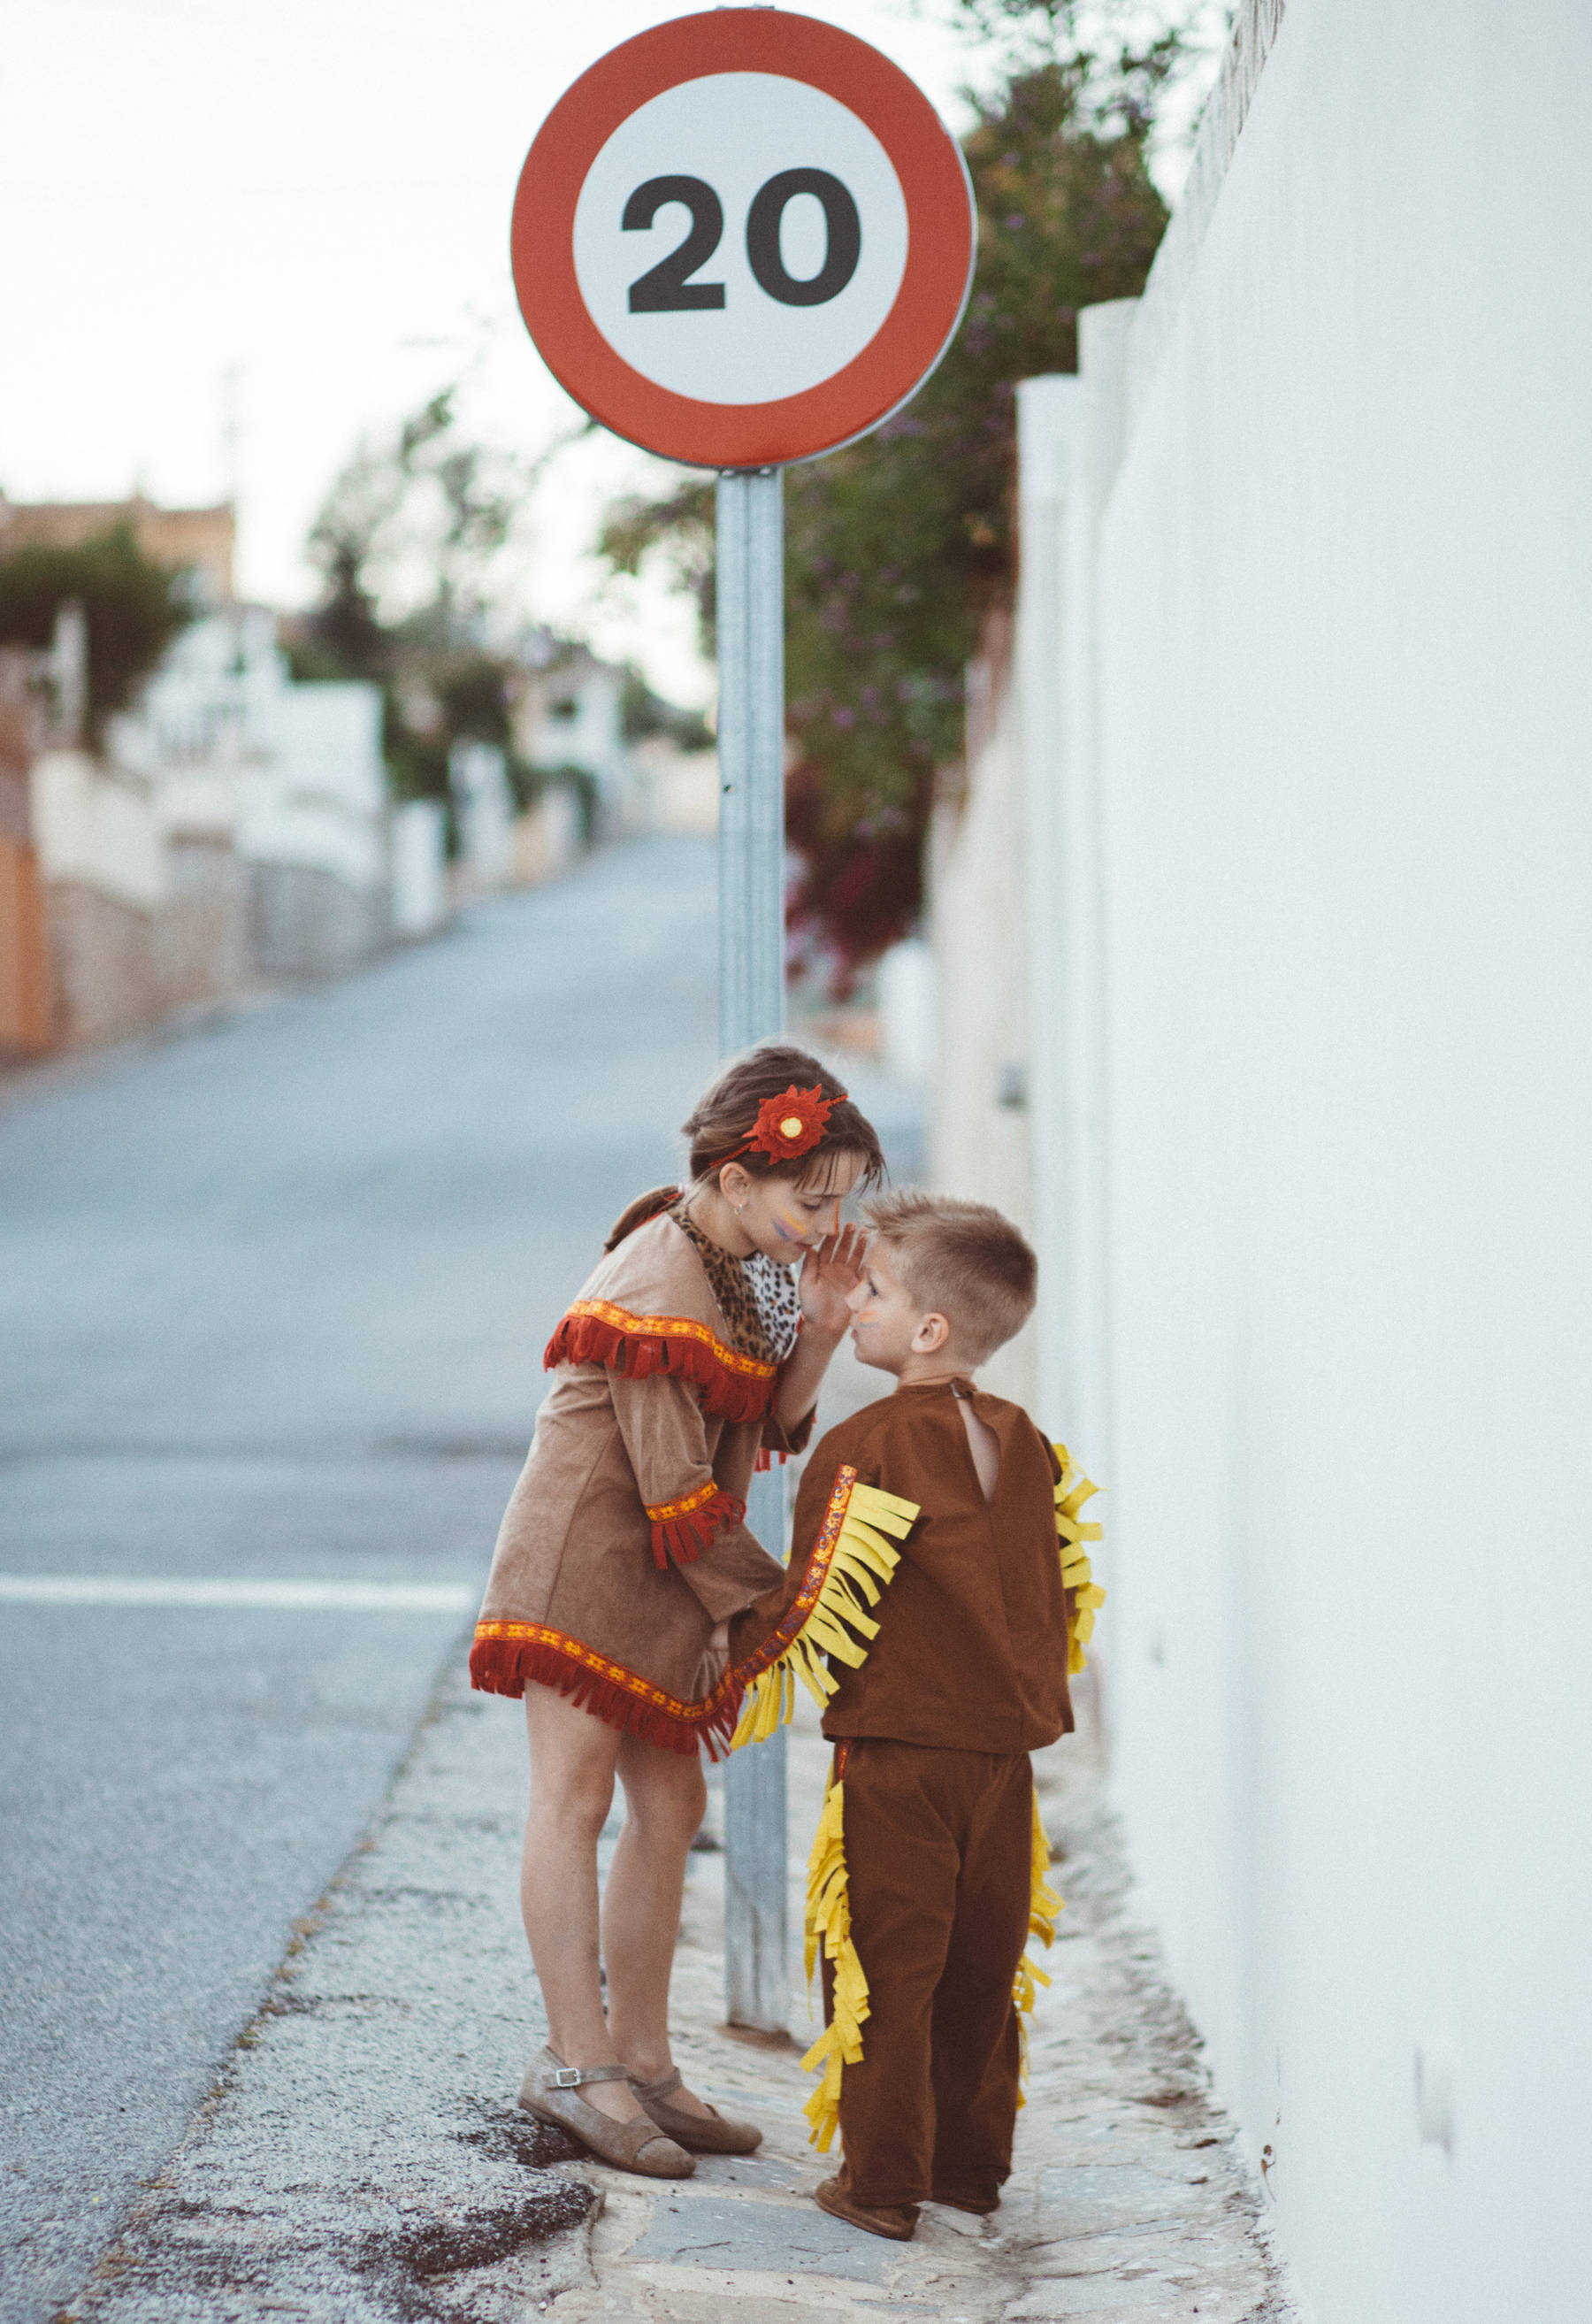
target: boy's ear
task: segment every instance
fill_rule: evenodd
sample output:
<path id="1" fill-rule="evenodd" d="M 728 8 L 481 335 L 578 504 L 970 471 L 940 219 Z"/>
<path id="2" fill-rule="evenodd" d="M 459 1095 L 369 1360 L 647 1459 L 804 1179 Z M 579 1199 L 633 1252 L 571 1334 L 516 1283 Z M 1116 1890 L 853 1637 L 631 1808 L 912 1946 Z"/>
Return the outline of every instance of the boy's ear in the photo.
<path id="1" fill-rule="evenodd" d="M 913 1352 L 926 1355 L 937 1354 L 947 1345 L 952 1335 L 948 1320 L 939 1312 L 932 1312 L 921 1317 L 911 1343 Z"/>

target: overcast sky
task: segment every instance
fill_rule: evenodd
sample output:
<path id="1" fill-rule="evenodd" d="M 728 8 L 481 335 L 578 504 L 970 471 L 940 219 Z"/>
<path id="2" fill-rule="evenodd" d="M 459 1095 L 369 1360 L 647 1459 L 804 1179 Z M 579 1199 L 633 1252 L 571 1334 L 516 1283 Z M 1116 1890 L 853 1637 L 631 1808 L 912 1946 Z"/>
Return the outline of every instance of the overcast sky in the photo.
<path id="1" fill-rule="evenodd" d="M 9 15 L 0 79 L 0 486 L 14 500 L 119 498 L 137 485 L 164 503 L 209 502 L 240 491 L 242 590 L 279 605 L 303 603 L 313 587 L 301 543 L 327 484 L 362 431 L 377 430 L 470 365 L 469 414 L 479 433 L 531 452 L 577 415 L 539 360 L 517 315 L 506 255 L 510 200 L 525 151 L 552 102 L 594 57 L 646 25 L 688 11 L 636 0 L 51 0 Z M 645 456 L 604 437 L 560 461 L 538 499 L 525 583 L 544 618 L 584 631 L 603 651 L 637 653 L 671 691 L 701 695 L 686 612 L 657 591 L 607 588 L 587 549 L 595 512 L 611 493 L 666 473 Z M 967 46 L 906 0 L 805 0 L 805 9 L 874 42 L 913 75 L 954 128 L 966 124 L 957 89 L 979 66 Z M 235 414 L 235 473 L 228 447 L 228 400 Z"/>

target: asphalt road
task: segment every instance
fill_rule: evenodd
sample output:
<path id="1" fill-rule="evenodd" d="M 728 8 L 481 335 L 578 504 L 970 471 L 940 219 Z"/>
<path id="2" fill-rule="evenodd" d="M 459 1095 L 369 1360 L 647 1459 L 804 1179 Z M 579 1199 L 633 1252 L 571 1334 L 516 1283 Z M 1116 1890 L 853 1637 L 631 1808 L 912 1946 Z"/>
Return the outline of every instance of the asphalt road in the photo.
<path id="1" fill-rule="evenodd" d="M 0 1586 L 14 1576 L 451 1584 L 471 1609 L 540 1394 L 545 1337 L 624 1202 L 675 1168 L 674 1132 L 715 1056 L 713 863 L 706 843 L 653 840 L 607 853 L 555 888 L 478 907 L 453 934 L 333 987 L 260 1005 L 214 1027 L 20 1084 L 0 1097 Z M 36 1602 L 0 1595 L 0 2319 L 45 2319 L 78 2289 L 139 2188 L 167 2162 L 292 1933 L 375 1809 L 467 1614 L 409 1608 Z"/>

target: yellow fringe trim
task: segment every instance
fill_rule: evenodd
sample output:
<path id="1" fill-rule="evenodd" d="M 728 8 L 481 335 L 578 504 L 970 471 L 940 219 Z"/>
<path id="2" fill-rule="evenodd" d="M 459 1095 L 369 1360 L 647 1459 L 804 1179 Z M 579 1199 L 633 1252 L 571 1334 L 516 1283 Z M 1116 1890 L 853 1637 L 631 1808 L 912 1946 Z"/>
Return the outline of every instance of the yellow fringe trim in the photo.
<path id="1" fill-rule="evenodd" d="M 1063 1472 L 1054 1492 L 1063 1582 L 1071 1595 L 1068 1648 L 1068 1673 L 1074 1675 L 1087 1666 L 1083 1647 L 1092 1636 L 1096 1610 L 1105 1602 L 1106 1591 L 1093 1581 L 1091 1563 L 1083 1545 L 1100 1541 L 1102 1529 L 1099 1523 L 1082 1521 L 1081 1509 L 1100 1489 L 1074 1465 L 1066 1445 L 1057 1443 L 1054 1447 Z"/>
<path id="2" fill-rule="evenodd" d="M 1048 1884 L 1052 1849 L 1044 1830 L 1036 1794 L 1033 1802 L 1029 1932 L 1048 1949 L 1054 1940 L 1056 1918 L 1064 1908 L 1064 1899 Z M 1035 2007 L 1037 1985 L 1050 1986 L 1050 1976 L 1025 1951 L 1014 1980 L 1013 1997 L 1018 2014 L 1021 2055 L 1018 2107 L 1025 2106 L 1028 2068 L 1028 2018 Z"/>
<path id="3" fill-rule="evenodd" d="M 815 1592 L 808 1607 L 798 1601 L 800 1626 L 772 1663 L 750 1683 L 731 1748 L 766 1739 L 795 1716 L 795 1682 L 799 1678 L 822 1710 L 839 1686 L 824 1658 L 828 1654 L 854 1668 L 862 1665 L 879 1627 L 867 1609 L 877 1606 L 900 1560 L 888 1536 L 905 1538 L 919 1515 L 919 1506 L 855 1480 L 855 1471 L 842 1467 L 811 1561 L 805 1588 Z"/>
<path id="4" fill-rule="evenodd" d="M 1101 1539 L 1101 1525 L 1081 1518 L 1082 1507 L 1100 1489 L 1076 1467 L 1065 1444 L 1054 1444 L 1062 1473 L 1054 1491 L 1063 1584 L 1069 1594 L 1068 1673 L 1074 1675 L 1087 1665 L 1083 1647 L 1092 1635 L 1096 1611 L 1105 1602 L 1106 1591 L 1092 1580 L 1092 1565 L 1083 1545 Z M 1048 1885 L 1051 1852 L 1035 1794 L 1031 1844 L 1030 1936 L 1048 1949 L 1054 1938 L 1056 1917 L 1064 1907 L 1063 1899 Z M 1037 1986 L 1049 1986 L 1051 1978 L 1026 1950 L 1014 1980 L 1014 2000 L 1018 2015 L 1022 2061 L 1018 2105 L 1025 2105 L 1028 2069 L 1028 2020 L 1035 2006 Z"/>
<path id="5" fill-rule="evenodd" d="M 870 2013 L 869 1986 L 851 1933 L 848 1875 L 843 1845 L 843 1784 L 830 1778 L 809 1861 L 805 1919 L 805 1969 L 809 1987 L 820 1947 L 834 1969 L 830 2022 L 802 2060 L 804 2070 L 823 2074 L 804 2107 L 810 2125 L 809 2138 L 819 2153 L 828 2153 L 838 2128 L 838 2107 L 843 2066 L 860 2062 L 863 2054 L 861 2028 Z"/>
<path id="6" fill-rule="evenodd" d="M 890 1538 L 904 1539 L 920 1514 L 919 1505 L 859 1481 L 854 1470 L 842 1465 L 809 1562 L 801 1593 L 773 1643 L 780 1649 L 750 1682 L 732 1748 L 766 1739 L 794 1717 L 796 1680 L 800 1680 L 822 1710 L 838 1685 L 824 1657 L 831 1655 L 854 1669 L 864 1662 L 880 1627 L 871 1614 L 897 1568 L 900 1554 Z M 805 2106 L 812 2144 L 827 2153 L 837 2131 L 842 2070 L 862 2057 L 861 2027 L 869 2014 L 869 1987 L 850 1931 L 849 1881 L 843 1849 L 843 1784 L 831 1776 L 809 1862 L 805 1923 L 806 1977 L 810 1985 L 820 1946 L 834 1970 L 830 2022 L 803 2060 L 805 2070 L 822 2074 Z"/>

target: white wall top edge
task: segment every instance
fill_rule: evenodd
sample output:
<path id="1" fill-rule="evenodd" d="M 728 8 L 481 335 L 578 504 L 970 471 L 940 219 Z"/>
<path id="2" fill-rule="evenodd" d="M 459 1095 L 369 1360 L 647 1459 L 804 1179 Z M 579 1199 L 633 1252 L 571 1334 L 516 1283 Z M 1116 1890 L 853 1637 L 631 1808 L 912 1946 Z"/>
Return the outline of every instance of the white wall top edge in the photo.
<path id="1" fill-rule="evenodd" d="M 1138 306 L 1128 364 L 1128 401 L 1131 412 L 1141 406 L 1184 293 L 1263 70 L 1284 19 L 1288 0 L 1240 0 L 1221 71 L 1203 110 L 1184 189 L 1161 243 Z"/>

